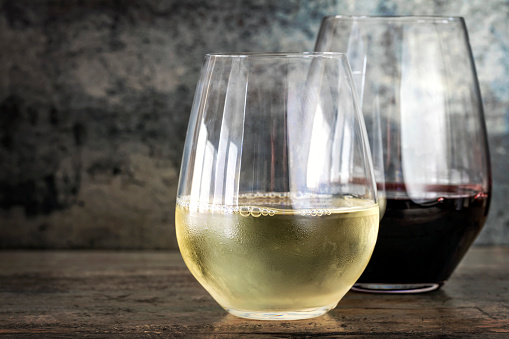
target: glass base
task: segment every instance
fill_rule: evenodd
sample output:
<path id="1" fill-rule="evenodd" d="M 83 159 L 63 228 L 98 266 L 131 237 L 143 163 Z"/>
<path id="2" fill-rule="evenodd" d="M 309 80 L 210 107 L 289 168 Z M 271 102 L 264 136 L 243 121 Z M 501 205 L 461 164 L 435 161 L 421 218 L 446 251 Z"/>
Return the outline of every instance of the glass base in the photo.
<path id="1" fill-rule="evenodd" d="M 322 315 L 326 313 L 332 309 L 336 307 L 337 303 L 332 305 L 317 308 L 307 309 L 296 311 L 273 311 L 275 312 L 267 311 L 248 311 L 233 309 L 225 309 L 231 314 L 240 317 L 249 319 L 258 320 L 292 320 L 307 319 L 317 317 Z"/>
<path id="2" fill-rule="evenodd" d="M 435 290 L 439 288 L 444 283 L 429 283 L 407 284 L 387 284 L 365 283 L 356 283 L 350 290 L 357 292 L 369 293 L 390 294 L 406 294 L 421 293 L 430 292 Z"/>

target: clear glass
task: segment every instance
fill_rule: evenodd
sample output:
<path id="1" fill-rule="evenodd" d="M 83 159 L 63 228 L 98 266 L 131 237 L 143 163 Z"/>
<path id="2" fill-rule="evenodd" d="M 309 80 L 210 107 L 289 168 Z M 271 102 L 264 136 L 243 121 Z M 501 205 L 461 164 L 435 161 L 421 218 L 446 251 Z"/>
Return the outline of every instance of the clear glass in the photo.
<path id="1" fill-rule="evenodd" d="M 360 276 L 372 253 L 378 232 L 379 216 L 375 183 L 365 127 L 358 105 L 346 56 L 338 53 L 254 53 L 256 54 L 207 55 L 197 87 L 186 139 L 180 176 L 176 210 L 176 234 L 181 253 L 190 271 L 218 303 L 231 314 L 245 318 L 278 320 L 311 318 L 325 313 L 334 307 Z"/>
<path id="2" fill-rule="evenodd" d="M 484 225 L 488 211 L 491 188 L 491 172 L 483 109 L 475 68 L 463 19 L 458 17 L 359 17 L 333 16 L 324 18 L 316 45 L 316 51 L 335 51 L 347 53 L 361 98 L 361 103 L 368 127 L 371 119 L 379 119 L 387 203 L 385 213 L 381 221 L 378 239 L 371 261 L 354 288 L 359 291 L 387 293 L 414 293 L 431 291 L 440 287 L 450 276 Z"/>

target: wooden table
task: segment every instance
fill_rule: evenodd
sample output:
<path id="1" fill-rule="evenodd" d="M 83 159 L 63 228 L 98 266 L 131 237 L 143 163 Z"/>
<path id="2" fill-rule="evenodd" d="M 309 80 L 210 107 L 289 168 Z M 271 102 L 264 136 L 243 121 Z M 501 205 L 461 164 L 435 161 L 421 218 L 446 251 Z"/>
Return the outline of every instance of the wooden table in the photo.
<path id="1" fill-rule="evenodd" d="M 396 337 L 433 337 L 440 336 L 464 338 L 509 338 L 509 247 L 481 248 L 471 249 L 448 283 L 439 291 L 417 295 L 377 295 L 349 292 L 335 309 L 326 315 L 313 319 L 294 321 L 251 321 L 232 316 L 223 311 L 189 273 L 178 252 L 66 251 L 0 251 L 0 336 L 15 337 L 109 337 L 115 335 L 123 337 L 241 337 L 246 338 L 336 336 L 362 337 L 367 336 Z"/>

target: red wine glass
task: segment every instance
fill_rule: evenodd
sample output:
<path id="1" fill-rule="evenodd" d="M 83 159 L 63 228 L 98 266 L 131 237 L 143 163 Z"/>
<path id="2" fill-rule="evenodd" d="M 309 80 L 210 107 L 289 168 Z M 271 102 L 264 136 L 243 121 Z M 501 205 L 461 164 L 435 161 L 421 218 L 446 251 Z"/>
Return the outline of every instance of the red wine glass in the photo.
<path id="1" fill-rule="evenodd" d="M 380 133 L 380 139 L 371 137 L 372 148 L 382 147 L 387 204 L 385 214 L 381 220 L 378 240 L 370 263 L 353 288 L 358 291 L 381 293 L 418 293 L 437 289 L 449 278 L 483 227 L 488 212 L 491 188 L 491 173 L 484 115 L 479 87 L 465 23 L 461 17 L 397 17 L 331 16 L 323 19 L 315 50 L 346 52 L 350 61 L 367 126 L 377 118 L 380 129 L 369 133 Z"/>

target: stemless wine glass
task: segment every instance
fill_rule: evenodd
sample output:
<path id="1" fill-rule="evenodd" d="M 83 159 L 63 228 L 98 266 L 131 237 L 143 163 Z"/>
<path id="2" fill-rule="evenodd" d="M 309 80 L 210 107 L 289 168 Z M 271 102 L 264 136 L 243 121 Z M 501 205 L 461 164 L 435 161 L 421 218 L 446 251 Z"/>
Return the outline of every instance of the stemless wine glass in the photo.
<path id="1" fill-rule="evenodd" d="M 333 16 L 324 18 L 316 45 L 316 51 L 339 51 L 348 53 L 362 98 L 362 111 L 367 116 L 379 116 L 383 148 L 387 203 L 385 214 L 381 221 L 378 239 L 371 261 L 354 288 L 359 291 L 395 293 L 417 293 L 437 289 L 448 279 L 484 225 L 488 210 L 491 187 L 491 171 L 482 103 L 464 20 L 459 17 L 359 17 Z"/>
<path id="2" fill-rule="evenodd" d="M 255 319 L 300 319 L 318 316 L 332 309 L 360 276 L 368 262 L 375 244 L 378 230 L 379 215 L 373 171 L 364 123 L 358 105 L 346 56 L 339 53 L 256 53 L 252 54 L 207 54 L 196 92 L 187 134 L 180 176 L 176 212 L 176 231 L 180 251 L 191 273 L 223 308 L 237 316 Z"/>

